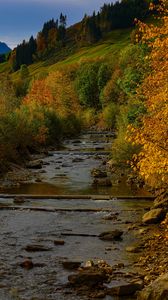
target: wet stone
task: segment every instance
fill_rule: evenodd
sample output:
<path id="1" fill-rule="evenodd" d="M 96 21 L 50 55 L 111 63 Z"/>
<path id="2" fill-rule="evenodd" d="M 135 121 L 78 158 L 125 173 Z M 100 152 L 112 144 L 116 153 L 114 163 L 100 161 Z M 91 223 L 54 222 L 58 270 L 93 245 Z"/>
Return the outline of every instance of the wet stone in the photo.
<path id="1" fill-rule="evenodd" d="M 27 259 L 21 263 L 20 264 L 21 267 L 28 270 L 32 269 L 34 266 L 34 265 L 32 261 L 33 260 Z"/>
<path id="2" fill-rule="evenodd" d="M 116 230 L 104 232 L 99 235 L 99 239 L 108 241 L 115 240 L 119 240 L 123 234 L 123 231 L 119 230 L 116 229 Z"/>
<path id="3" fill-rule="evenodd" d="M 126 251 L 132 253 L 139 253 L 140 251 L 140 247 L 138 246 L 128 246 L 127 248 L 126 246 Z"/>
<path id="4" fill-rule="evenodd" d="M 54 245 L 64 245 L 65 243 L 65 241 L 63 240 L 55 240 L 54 243 Z"/>
<path id="5" fill-rule="evenodd" d="M 93 169 L 91 172 L 92 177 L 97 178 L 106 178 L 107 176 L 107 172 L 103 170 L 99 169 Z"/>
<path id="6" fill-rule="evenodd" d="M 20 196 L 16 197 L 15 197 L 13 201 L 14 204 L 23 204 L 25 202 L 25 198 L 23 197 L 18 197 Z"/>
<path id="7" fill-rule="evenodd" d="M 118 213 L 111 213 L 103 217 L 104 220 L 117 220 Z"/>
<path id="8" fill-rule="evenodd" d="M 65 269 L 72 270 L 77 269 L 81 266 L 81 262 L 77 261 L 65 261 L 63 262 L 62 263 L 62 264 Z"/>
<path id="9" fill-rule="evenodd" d="M 91 293 L 90 292 L 89 297 L 92 299 L 96 299 L 94 298 L 98 299 L 101 299 L 106 297 L 106 292 L 104 291 L 96 291 Z"/>
<path id="10" fill-rule="evenodd" d="M 42 245 L 38 245 L 32 244 L 33 245 L 28 245 L 23 249 L 26 250 L 28 252 L 34 252 L 47 251 L 51 251 L 52 249 L 48 247 L 46 247 Z"/>
<path id="11" fill-rule="evenodd" d="M 74 163 L 81 162 L 85 160 L 81 158 L 80 158 L 75 158 L 71 161 Z"/>
<path id="12" fill-rule="evenodd" d="M 26 165 L 27 168 L 32 169 L 41 169 L 42 167 L 43 161 L 41 160 L 32 160 L 34 161 L 29 161 Z"/>
<path id="13" fill-rule="evenodd" d="M 106 282 L 107 278 L 107 276 L 104 272 L 93 270 L 82 270 L 77 274 L 69 275 L 68 279 L 71 285 L 83 285 L 90 286 L 88 287 L 94 286 L 101 283 Z"/>
<path id="14" fill-rule="evenodd" d="M 115 286 L 111 288 L 110 287 L 107 291 L 107 294 L 113 296 L 113 295 L 120 296 L 126 296 L 135 294 L 135 292 L 142 290 L 143 286 L 143 281 L 141 280 L 133 282 L 132 282 L 119 285 L 120 286 Z"/>
<path id="15" fill-rule="evenodd" d="M 153 209 L 148 212 L 144 214 L 142 221 L 147 224 L 153 224 L 158 223 L 162 220 L 164 219 L 165 215 L 165 213 L 163 209 L 159 208 L 155 209 Z"/>

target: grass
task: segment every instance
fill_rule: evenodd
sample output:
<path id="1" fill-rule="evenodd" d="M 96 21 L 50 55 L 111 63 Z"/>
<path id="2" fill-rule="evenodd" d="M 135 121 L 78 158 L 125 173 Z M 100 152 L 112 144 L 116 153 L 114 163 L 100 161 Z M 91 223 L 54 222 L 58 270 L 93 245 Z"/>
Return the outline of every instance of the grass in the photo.
<path id="1" fill-rule="evenodd" d="M 30 77 L 32 78 L 43 72 L 47 73 L 58 70 L 59 68 L 63 68 L 69 65 L 79 63 L 83 60 L 105 59 L 109 60 L 114 58 L 123 48 L 127 46 L 130 41 L 130 37 L 131 29 L 127 29 L 123 30 L 115 30 L 108 34 L 107 34 L 106 38 L 99 42 L 99 43 L 78 49 L 74 54 L 71 54 L 66 58 L 61 59 L 61 55 L 59 53 L 59 61 L 55 63 L 52 63 L 53 59 L 47 61 L 43 61 L 35 63 L 29 66 Z M 3 63 L 5 64 L 0 64 L 0 73 L 6 72 L 9 67 L 7 63 Z M 16 72 L 11 75 L 12 80 L 15 81 L 19 78 L 19 72 Z M 58 59 L 56 55 L 54 57 Z"/>

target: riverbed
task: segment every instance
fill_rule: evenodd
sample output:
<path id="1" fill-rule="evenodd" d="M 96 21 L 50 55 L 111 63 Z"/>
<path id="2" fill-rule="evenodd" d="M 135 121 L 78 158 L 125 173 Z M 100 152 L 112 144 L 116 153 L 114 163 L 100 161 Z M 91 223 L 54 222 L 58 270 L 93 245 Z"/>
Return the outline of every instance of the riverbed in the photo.
<path id="1" fill-rule="evenodd" d="M 0 214 L 1 232 L 0 241 L 1 245 L 0 250 L 1 264 L 0 279 L 0 300 L 12 299 L 25 300 L 80 300 L 91 299 L 84 295 L 77 295 L 74 290 L 65 287 L 68 281 L 68 276 L 76 271 L 67 270 L 62 266 L 65 261 L 76 261 L 84 265 L 88 260 L 96 264 L 98 260 L 105 260 L 110 266 L 115 266 L 116 274 L 115 284 L 120 282 L 128 274 L 137 275 L 133 267 L 140 253 L 131 253 L 126 251 L 127 247 L 141 242 L 140 227 L 133 224 L 141 224 L 142 215 L 150 205 L 151 201 L 146 191 L 139 189 L 136 194 L 131 189 L 124 180 L 119 183 L 112 183 L 112 187 L 100 187 L 92 184 L 91 170 L 100 166 L 106 160 L 112 146 L 113 134 L 108 132 L 100 133 L 87 132 L 77 139 L 65 141 L 61 149 L 50 151 L 48 156 L 42 158 L 43 164 L 41 169 L 32 171 L 36 174 L 36 181 L 29 182 L 7 191 L 8 197 L 0 196 L 0 203 L 1 207 Z M 116 229 L 123 231 L 122 240 L 103 241 L 98 238 L 100 233 Z M 27 245 L 38 245 L 44 247 L 45 251 L 27 251 Z M 24 204 L 15 204 L 13 194 L 18 195 L 24 194 Z M 33 267 L 29 269 L 22 268 L 22 263 L 27 259 L 33 261 Z M 63 245 L 54 245 L 57 240 L 63 241 Z M 117 299 L 111 296 L 106 296 L 105 300 Z M 45 194 L 44 198 L 36 197 Z M 123 274 L 123 276 L 116 275 L 119 273 Z M 56 197 L 62 194 L 62 198 Z M 131 200 L 131 196 L 136 197 Z M 108 218 L 109 214 L 113 218 Z"/>

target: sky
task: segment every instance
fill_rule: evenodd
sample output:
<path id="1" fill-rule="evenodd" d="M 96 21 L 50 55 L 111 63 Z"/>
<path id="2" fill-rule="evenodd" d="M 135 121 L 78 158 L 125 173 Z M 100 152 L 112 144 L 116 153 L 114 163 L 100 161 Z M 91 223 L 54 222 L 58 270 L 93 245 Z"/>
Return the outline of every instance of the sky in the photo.
<path id="1" fill-rule="evenodd" d="M 98 11 L 103 4 L 113 2 L 114 0 L 108 1 L 110 0 L 0 0 L 0 41 L 7 43 L 9 47 L 14 48 L 15 46 L 23 41 L 23 39 L 28 40 L 31 35 L 37 36 L 35 35 L 41 30 L 44 23 L 45 22 L 52 18 L 57 19 L 61 12 L 67 15 L 67 21 L 68 25 L 74 24 L 82 19 L 85 13 L 90 14 L 94 11 Z"/>

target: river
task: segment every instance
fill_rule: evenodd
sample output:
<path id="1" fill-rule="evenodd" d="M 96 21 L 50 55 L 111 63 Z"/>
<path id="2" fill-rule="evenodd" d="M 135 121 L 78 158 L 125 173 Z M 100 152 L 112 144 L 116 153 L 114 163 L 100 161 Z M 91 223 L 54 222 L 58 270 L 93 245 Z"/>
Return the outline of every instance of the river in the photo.
<path id="1" fill-rule="evenodd" d="M 51 151 L 48 156 L 43 158 L 43 164 L 42 169 L 33 171 L 37 174 L 36 180 L 7 191 L 8 197 L 1 195 L 0 200 L 1 209 L 0 214 L 1 235 L 0 240 L 0 254 L 1 260 L 0 279 L 0 300 L 12 300 L 80 300 L 91 299 L 86 296 L 77 295 L 74 290 L 67 290 L 64 286 L 67 282 L 68 275 L 74 272 L 66 270 L 61 263 L 65 261 L 77 261 L 84 263 L 91 259 L 94 263 L 101 259 L 113 266 L 119 264 L 123 273 L 133 272 L 133 265 L 139 254 L 130 253 L 125 250 L 129 245 L 140 242 L 139 227 L 135 227 L 133 223 L 140 224 L 142 215 L 150 204 L 150 200 L 140 198 L 149 194 L 142 190 L 137 190 L 136 196 L 124 180 L 109 187 L 102 187 L 92 184 L 91 170 L 100 166 L 107 157 L 112 146 L 113 134 L 108 132 L 100 133 L 87 132 L 77 139 L 65 141 L 61 150 Z M 123 230 L 123 237 L 121 241 L 103 241 L 98 238 L 99 233 L 114 229 Z M 25 194 L 25 204 L 17 205 L 13 203 L 13 194 Z M 28 252 L 26 249 L 27 245 L 38 245 L 48 248 L 48 251 Z M 32 260 L 34 265 L 33 269 L 27 270 L 19 266 L 27 259 Z M 64 240 L 64 245 L 55 245 L 54 240 Z M 114 215 L 111 221 L 106 217 L 110 214 Z M 105 299 L 116 299 L 107 295 Z M 52 195 L 63 195 L 60 198 Z M 135 195 L 135 200 L 129 197 Z M 40 198 L 38 195 L 46 195 Z M 120 281 L 116 274 L 116 280 Z"/>

